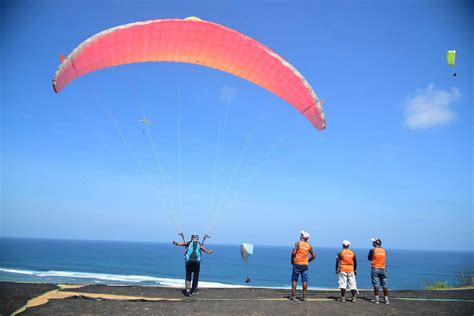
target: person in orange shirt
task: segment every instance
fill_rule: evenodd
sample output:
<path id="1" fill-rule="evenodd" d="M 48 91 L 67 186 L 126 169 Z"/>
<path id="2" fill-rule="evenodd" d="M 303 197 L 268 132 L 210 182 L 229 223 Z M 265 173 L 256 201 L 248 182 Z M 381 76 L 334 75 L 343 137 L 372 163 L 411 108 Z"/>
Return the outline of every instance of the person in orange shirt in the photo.
<path id="1" fill-rule="evenodd" d="M 376 304 L 379 304 L 379 287 L 382 286 L 384 294 L 385 304 L 389 304 L 388 291 L 387 281 L 386 260 L 386 250 L 381 247 L 382 241 L 379 239 L 372 238 L 373 247 L 370 251 L 368 255 L 368 260 L 371 261 L 371 279 L 374 290 L 375 299 L 372 301 Z"/>
<path id="2" fill-rule="evenodd" d="M 336 273 L 339 277 L 339 287 L 341 291 L 341 296 L 339 300 L 341 302 L 345 302 L 345 294 L 347 285 L 349 285 L 351 291 L 352 297 L 351 301 L 354 303 L 356 302 L 356 295 L 357 289 L 355 276 L 357 267 L 357 261 L 355 253 L 350 249 L 349 250 L 350 241 L 344 240 L 342 243 L 343 249 L 337 254 L 336 261 Z"/>
<path id="3" fill-rule="evenodd" d="M 308 232 L 302 231 L 301 232 L 299 241 L 295 243 L 295 246 L 292 252 L 292 258 L 291 262 L 293 266 L 292 273 L 292 292 L 290 300 L 294 300 L 295 299 L 297 283 L 298 281 L 299 275 L 301 275 L 302 284 L 303 288 L 303 295 L 302 300 L 304 301 L 306 299 L 308 283 L 308 264 L 316 258 L 312 246 L 308 242 L 310 235 Z M 312 254 L 310 259 L 309 254 Z"/>

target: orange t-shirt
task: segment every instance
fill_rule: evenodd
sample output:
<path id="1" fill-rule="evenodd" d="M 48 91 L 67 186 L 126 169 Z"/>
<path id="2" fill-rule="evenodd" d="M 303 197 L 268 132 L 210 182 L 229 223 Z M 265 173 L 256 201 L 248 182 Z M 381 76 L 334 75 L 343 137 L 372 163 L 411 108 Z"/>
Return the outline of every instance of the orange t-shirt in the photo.
<path id="1" fill-rule="evenodd" d="M 309 254 L 312 249 L 312 247 L 309 243 L 304 241 L 300 241 L 294 259 L 294 264 L 303 265 L 308 265 L 309 259 Z"/>
<path id="2" fill-rule="evenodd" d="M 355 255 L 353 251 L 349 249 L 344 249 L 339 253 L 340 265 L 340 272 L 354 272 L 354 259 Z"/>
<path id="3" fill-rule="evenodd" d="M 378 268 L 385 269 L 386 265 L 386 252 L 383 248 L 379 247 L 375 247 L 372 256 L 372 268 Z"/>

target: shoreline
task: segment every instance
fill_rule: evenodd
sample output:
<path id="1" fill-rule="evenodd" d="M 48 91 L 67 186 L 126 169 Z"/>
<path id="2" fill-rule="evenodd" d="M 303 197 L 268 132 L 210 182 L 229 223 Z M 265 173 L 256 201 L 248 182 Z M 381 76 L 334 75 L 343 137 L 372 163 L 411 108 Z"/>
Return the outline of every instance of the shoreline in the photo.
<path id="1" fill-rule="evenodd" d="M 306 301 L 292 301 L 288 300 L 290 289 L 240 288 L 202 288 L 198 296 L 185 297 L 182 292 L 182 288 L 176 288 L 157 286 L 74 284 L 0 282 L 0 314 L 7 315 L 14 313 L 22 315 L 65 314 L 75 315 L 84 314 L 93 314 L 150 315 L 175 313 L 180 314 L 213 315 L 231 315 L 254 314 L 266 315 L 285 314 L 304 315 L 316 313 L 323 314 L 341 314 L 345 313 L 366 314 L 380 313 L 389 314 L 411 313 L 424 314 L 474 314 L 474 289 L 432 290 L 407 290 L 390 292 L 390 305 L 381 304 L 376 305 L 371 302 L 373 295 L 372 291 L 361 290 L 356 303 L 341 303 L 337 302 L 339 291 L 309 290 Z M 297 292 L 297 298 L 302 294 L 300 288 Z"/>
<path id="2" fill-rule="evenodd" d="M 184 287 L 185 279 L 175 278 L 158 277 L 142 275 L 124 275 L 105 273 L 79 272 L 75 271 L 60 271 L 50 270 L 46 271 L 26 270 L 0 267 L 0 282 L 31 283 L 62 284 L 89 285 L 126 286 L 161 287 L 174 288 L 176 289 Z M 225 289 L 248 288 L 276 290 L 290 290 L 292 285 L 274 286 L 226 283 L 215 281 L 209 281 L 199 280 L 199 288 L 220 288 Z M 318 291 L 338 291 L 338 287 L 310 287 L 307 289 Z M 393 288 L 393 290 L 402 291 L 406 290 L 411 291 L 421 291 L 427 289 L 421 288 Z M 5 275 L 20 275 L 25 278 L 6 277 L 2 277 L 1 272 Z M 471 289 L 463 287 L 452 287 L 451 290 L 460 289 Z M 371 288 L 359 288 L 360 291 L 371 291 Z"/>

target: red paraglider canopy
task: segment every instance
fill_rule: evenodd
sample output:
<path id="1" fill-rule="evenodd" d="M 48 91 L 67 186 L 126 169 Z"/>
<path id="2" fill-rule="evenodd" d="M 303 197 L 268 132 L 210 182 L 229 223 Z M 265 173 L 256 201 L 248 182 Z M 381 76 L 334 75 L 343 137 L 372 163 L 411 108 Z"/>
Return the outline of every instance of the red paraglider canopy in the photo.
<path id="1" fill-rule="evenodd" d="M 253 39 L 231 29 L 215 23 L 203 21 L 198 18 L 193 17 L 185 19 L 164 19 L 133 23 L 115 27 L 104 31 L 93 36 L 82 43 L 61 63 L 53 79 L 54 92 L 58 93 L 73 80 L 80 76 L 99 69 L 132 63 L 157 61 L 192 63 L 220 70 L 245 79 L 266 89 L 283 99 L 299 111 L 319 130 L 325 129 L 326 125 L 325 117 L 321 102 L 305 78 L 290 64 L 272 50 Z"/>

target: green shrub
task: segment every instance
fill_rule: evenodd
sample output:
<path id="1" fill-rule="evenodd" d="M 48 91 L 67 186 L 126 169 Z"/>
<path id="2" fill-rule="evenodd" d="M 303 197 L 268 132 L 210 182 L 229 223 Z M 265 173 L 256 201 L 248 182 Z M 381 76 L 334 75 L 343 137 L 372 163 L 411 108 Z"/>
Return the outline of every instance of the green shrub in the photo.
<path id="1" fill-rule="evenodd" d="M 437 282 L 436 282 L 429 284 L 426 285 L 426 289 L 429 290 L 438 290 L 447 289 L 451 288 L 451 287 L 447 281 L 439 281 Z"/>

